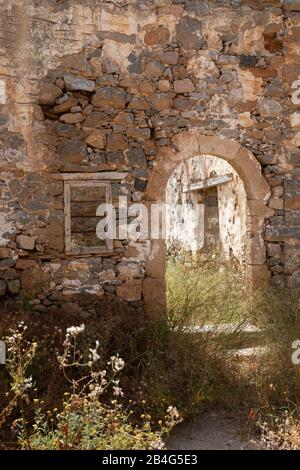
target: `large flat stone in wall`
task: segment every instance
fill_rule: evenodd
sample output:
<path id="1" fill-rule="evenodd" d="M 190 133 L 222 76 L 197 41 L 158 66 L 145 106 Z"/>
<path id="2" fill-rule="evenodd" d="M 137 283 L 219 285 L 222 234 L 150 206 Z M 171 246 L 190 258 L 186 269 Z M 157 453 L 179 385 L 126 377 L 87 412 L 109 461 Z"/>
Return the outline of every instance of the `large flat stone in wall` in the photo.
<path id="1" fill-rule="evenodd" d="M 143 167 L 147 165 L 147 163 L 144 151 L 142 149 L 134 148 L 126 151 L 126 159 L 128 163 L 129 166 L 136 167 Z"/>
<path id="2" fill-rule="evenodd" d="M 201 22 L 195 18 L 192 18 L 188 16 L 183 16 L 176 26 L 176 37 L 179 43 L 184 49 L 189 50 L 197 50 L 202 48 L 206 44 L 201 33 L 202 29 Z"/>
<path id="3" fill-rule="evenodd" d="M 284 251 L 284 272 L 289 275 L 293 274 L 295 271 L 300 270 L 300 245 L 292 245 L 286 244 L 285 243 L 283 253 Z"/>
<path id="4" fill-rule="evenodd" d="M 296 226 L 300 227 L 300 210 L 289 210 L 285 212 L 285 219 L 286 225 L 290 227 L 292 226 Z"/>
<path id="5" fill-rule="evenodd" d="M 13 253 L 12 249 L 5 247 L 0 247 L 0 259 L 12 258 L 13 257 Z"/>
<path id="6" fill-rule="evenodd" d="M 124 14 L 120 15 L 115 12 L 107 11 L 101 8 L 101 10 L 97 18 L 98 22 L 98 27 L 100 31 L 107 31 L 119 33 L 125 35 L 135 35 L 137 32 L 137 26 L 138 24 L 136 20 L 132 15 Z"/>
<path id="7" fill-rule="evenodd" d="M 49 272 L 44 271 L 41 269 L 35 269 L 33 270 L 27 270 L 22 272 L 21 279 L 21 286 L 23 290 L 29 294 L 33 294 L 42 292 L 48 290 L 50 285 L 51 278 Z"/>
<path id="8" fill-rule="evenodd" d="M 257 100 L 261 92 L 263 84 L 263 79 L 259 77 L 255 77 L 253 73 L 251 71 L 247 70 L 239 70 L 239 78 L 243 91 L 244 100 L 252 102 Z"/>
<path id="9" fill-rule="evenodd" d="M 86 127 L 100 127 L 104 125 L 108 122 L 108 116 L 106 113 L 99 111 L 95 111 L 88 115 L 82 125 Z"/>
<path id="10" fill-rule="evenodd" d="M 46 228 L 41 228 L 37 229 L 35 233 L 36 233 L 38 237 L 37 239 L 37 243 L 42 244 L 47 251 L 51 252 L 55 251 L 59 252 L 63 252 L 64 246 L 64 229 L 62 223 L 50 222 Z"/>
<path id="11" fill-rule="evenodd" d="M 286 241 L 300 243 L 300 226 L 291 227 L 283 226 L 270 226 L 266 228 L 265 240 L 270 241 L 282 242 Z"/>
<path id="12" fill-rule="evenodd" d="M 61 67 L 68 68 L 66 69 L 71 69 L 82 72 L 90 72 L 91 68 L 87 59 L 84 54 L 71 54 L 64 56 L 61 63 Z"/>
<path id="13" fill-rule="evenodd" d="M 126 141 L 121 133 L 112 133 L 107 136 L 107 149 L 111 151 L 125 150 L 128 146 L 126 142 Z"/>
<path id="14" fill-rule="evenodd" d="M 80 129 L 78 129 L 75 125 L 71 124 L 64 123 L 57 121 L 55 124 L 55 131 L 58 136 L 66 139 L 71 138 L 80 138 L 81 134 L 82 134 Z"/>
<path id="15" fill-rule="evenodd" d="M 66 140 L 59 143 L 58 148 L 58 153 L 61 159 L 65 162 L 70 163 L 74 163 L 74 164 L 82 162 L 86 156 L 86 148 L 84 144 L 81 140 L 73 139 L 71 140 Z"/>
<path id="16" fill-rule="evenodd" d="M 57 98 L 59 98 L 63 93 L 62 89 L 52 83 L 47 82 L 43 82 L 40 86 L 39 100 L 38 101 L 40 105 L 50 105 L 50 106 L 55 104 Z"/>
<path id="17" fill-rule="evenodd" d="M 176 65 L 178 61 L 179 55 L 180 54 L 176 51 L 170 51 L 162 53 L 159 56 L 161 62 L 167 65 Z"/>
<path id="18" fill-rule="evenodd" d="M 23 235 L 19 235 L 17 238 L 17 243 L 19 247 L 20 248 L 24 250 L 34 250 L 35 244 L 35 238 L 28 236 Z"/>
<path id="19" fill-rule="evenodd" d="M 126 95 L 125 91 L 121 88 L 113 87 L 104 87 L 96 90 L 96 92 L 92 99 L 93 105 L 98 108 L 103 110 L 111 108 L 116 109 L 124 109 L 126 104 Z"/>
<path id="20" fill-rule="evenodd" d="M 63 75 L 66 89 L 70 91 L 80 91 L 93 92 L 95 89 L 95 82 L 69 73 Z"/>
<path id="21" fill-rule="evenodd" d="M 300 180 L 292 179 L 286 179 L 284 184 L 285 190 L 285 208 L 288 209 L 300 209 Z"/>
<path id="22" fill-rule="evenodd" d="M 89 134 L 85 141 L 87 144 L 88 145 L 94 148 L 102 149 L 105 148 L 105 144 L 106 140 L 105 135 L 102 131 L 96 129 L 90 134 Z"/>
<path id="23" fill-rule="evenodd" d="M 144 37 L 144 42 L 149 46 L 154 46 L 160 44 L 162 45 L 167 43 L 170 37 L 170 33 L 167 27 L 161 25 L 159 26 L 154 25 L 153 27 L 149 27 L 149 28 Z"/>
<path id="24" fill-rule="evenodd" d="M 85 118 L 82 114 L 78 112 L 79 113 L 67 113 L 60 116 L 60 120 L 65 123 L 70 124 L 74 124 L 81 123 Z"/>
<path id="25" fill-rule="evenodd" d="M 174 89 L 175 93 L 181 94 L 188 93 L 192 92 L 194 90 L 194 86 L 191 80 L 187 78 L 188 79 L 179 80 L 175 80 L 174 83 Z"/>
<path id="26" fill-rule="evenodd" d="M 142 281 L 137 279 L 133 279 L 127 281 L 121 285 L 117 286 L 116 290 L 117 296 L 123 300 L 128 302 L 139 301 L 141 300 L 142 290 Z"/>

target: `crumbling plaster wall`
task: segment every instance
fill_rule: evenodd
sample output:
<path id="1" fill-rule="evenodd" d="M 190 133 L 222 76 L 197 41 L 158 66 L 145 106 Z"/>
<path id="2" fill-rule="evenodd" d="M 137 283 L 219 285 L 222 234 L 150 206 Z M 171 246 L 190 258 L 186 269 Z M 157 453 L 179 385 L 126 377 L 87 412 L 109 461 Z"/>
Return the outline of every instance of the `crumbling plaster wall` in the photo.
<path id="1" fill-rule="evenodd" d="M 246 230 L 246 216 L 247 206 L 246 195 L 242 181 L 234 169 L 225 161 L 219 158 L 207 155 L 208 156 L 195 157 L 180 165 L 175 171 L 169 181 L 167 187 L 168 218 L 167 235 L 167 245 L 170 251 L 179 247 L 194 253 L 203 250 L 205 242 L 205 213 L 204 202 L 199 191 L 185 192 L 184 190 L 190 184 L 209 178 L 213 171 L 213 176 L 232 175 L 232 181 L 228 182 L 217 187 L 219 238 L 219 244 L 213 248 L 220 249 L 224 257 L 228 259 L 233 255 L 242 265 L 245 260 Z"/>
<path id="2" fill-rule="evenodd" d="M 96 298 L 117 298 L 128 302 L 133 309 L 142 310 L 143 298 L 150 309 L 163 297 L 163 264 L 159 267 L 160 249 L 156 247 L 149 263 L 141 253 L 144 248 L 116 243 L 114 255 L 109 258 L 70 259 L 64 256 L 62 182 L 52 181 L 48 173 L 65 172 L 66 164 L 73 165 L 65 154 L 66 147 L 71 146 L 74 135 L 87 146 L 86 139 L 91 132 L 81 119 L 65 134 L 57 135 L 55 121 L 61 122 L 61 115 L 46 117 L 39 105 L 39 89 L 44 92 L 46 83 L 54 85 L 68 72 L 93 80 L 97 89 L 109 88 L 113 100 L 119 92 L 126 99 L 111 111 L 104 109 L 107 119 L 92 125 L 103 134 L 104 148 L 94 153 L 97 170 L 128 170 L 129 176 L 120 191 L 126 191 L 131 201 L 147 199 L 147 181 L 161 155 L 176 147 L 176 134 L 191 128 L 199 135 L 224 137 L 240 144 L 254 154 L 272 191 L 266 225 L 252 220 L 250 237 L 256 237 L 259 255 L 252 253 L 255 266 L 268 264 L 273 284 L 294 287 L 300 284 L 299 201 L 300 135 L 299 100 L 292 99 L 293 85 L 300 77 L 299 43 L 300 5 L 296 2 L 274 0 L 260 1 L 148 1 L 33 1 L 10 0 L 0 2 L 1 37 L 0 42 L 0 166 L 1 174 L 0 223 L 1 231 L 0 290 L 17 296 L 21 289 L 31 295 L 35 310 L 46 311 L 67 300 L 76 305 L 76 295 L 91 289 Z M 72 142 L 61 146 L 62 154 L 58 149 L 62 141 Z M 266 243 L 267 258 L 264 254 L 263 237 Z M 81 168 L 86 161 L 79 159 Z M 81 69 L 84 61 L 88 69 Z"/>

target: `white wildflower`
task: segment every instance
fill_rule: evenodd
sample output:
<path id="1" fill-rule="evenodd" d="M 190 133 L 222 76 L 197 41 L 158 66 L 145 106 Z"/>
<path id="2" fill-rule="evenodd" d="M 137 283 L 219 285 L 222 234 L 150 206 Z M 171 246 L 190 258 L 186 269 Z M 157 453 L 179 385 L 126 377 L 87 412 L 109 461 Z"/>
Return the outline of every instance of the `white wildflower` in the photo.
<path id="1" fill-rule="evenodd" d="M 150 449 L 153 450 L 161 450 L 165 449 L 165 445 L 163 441 L 152 441 L 150 444 Z"/>
<path id="2" fill-rule="evenodd" d="M 119 355 L 115 356 L 111 356 L 110 361 L 109 360 L 108 364 L 111 365 L 113 371 L 116 373 L 120 371 L 124 368 L 125 364 L 124 360 L 119 357 Z"/>
<path id="3" fill-rule="evenodd" d="M 24 383 L 24 390 L 26 390 L 32 388 L 33 386 L 32 376 L 31 376 L 27 378 L 25 378 Z"/>
<path id="4" fill-rule="evenodd" d="M 101 385 L 98 385 L 90 387 L 91 391 L 89 394 L 89 397 L 92 399 L 98 399 L 98 397 L 102 394 L 104 390 L 102 386 Z"/>
<path id="5" fill-rule="evenodd" d="M 97 351 L 99 346 L 99 342 L 97 339 L 96 344 L 94 349 L 90 349 L 90 354 L 92 363 L 93 363 L 97 362 L 100 358 L 100 356 Z"/>
<path id="6" fill-rule="evenodd" d="M 171 419 L 176 420 L 178 420 L 180 416 L 178 411 L 176 407 L 170 406 L 169 406 L 167 410 L 167 413 Z"/>
<path id="7" fill-rule="evenodd" d="M 117 385 L 115 386 L 113 386 L 113 392 L 114 396 L 119 397 L 117 396 L 121 396 L 121 398 L 124 394 L 121 388 Z"/>
<path id="8" fill-rule="evenodd" d="M 68 328 L 67 327 L 66 333 L 67 331 L 67 336 L 72 337 L 76 337 L 85 330 L 85 324 L 81 324 L 80 326 L 72 326 Z"/>

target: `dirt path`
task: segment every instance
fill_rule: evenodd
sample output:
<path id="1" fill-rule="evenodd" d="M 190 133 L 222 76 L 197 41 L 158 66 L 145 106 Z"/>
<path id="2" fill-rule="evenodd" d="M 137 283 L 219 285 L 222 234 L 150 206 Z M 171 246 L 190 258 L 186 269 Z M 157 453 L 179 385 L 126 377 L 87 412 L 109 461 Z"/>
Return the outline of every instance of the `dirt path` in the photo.
<path id="1" fill-rule="evenodd" d="M 177 426 L 167 443 L 167 448 L 171 450 L 254 450 L 258 448 L 257 443 L 250 441 L 247 437 L 245 426 L 242 425 L 242 421 L 240 417 L 227 412 L 223 410 L 217 410 L 213 411 L 206 411 L 201 414 L 192 422 L 184 422 Z"/>

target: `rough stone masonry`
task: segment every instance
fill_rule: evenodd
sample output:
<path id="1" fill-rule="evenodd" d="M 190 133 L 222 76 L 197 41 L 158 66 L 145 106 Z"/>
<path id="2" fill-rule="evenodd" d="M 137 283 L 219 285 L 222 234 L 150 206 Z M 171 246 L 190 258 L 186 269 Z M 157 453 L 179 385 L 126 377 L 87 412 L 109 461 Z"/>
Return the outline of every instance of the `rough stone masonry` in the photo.
<path id="1" fill-rule="evenodd" d="M 91 314 L 96 303 L 103 300 L 122 302 L 138 315 L 161 312 L 165 303 L 164 244 L 158 240 L 150 243 L 116 240 L 111 250 L 101 253 L 67 254 L 65 224 L 66 210 L 65 189 L 67 178 L 82 181 L 104 181 L 110 185 L 112 202 L 120 195 L 128 196 L 128 203 L 163 201 L 167 182 L 174 169 L 187 158 L 207 154 L 226 159 L 242 178 L 247 195 L 247 268 L 250 279 L 259 286 L 266 283 L 293 288 L 300 287 L 300 98 L 300 3 L 287 0 L 115 0 L 0 0 L 0 290 L 3 305 L 8 298 L 19 302 L 26 299 L 35 311 L 50 312 L 60 306 L 87 315 Z M 85 193 L 85 209 L 80 198 L 72 209 L 79 212 L 72 228 L 82 234 L 90 233 L 87 218 L 93 215 L 93 201 L 91 189 Z"/>

